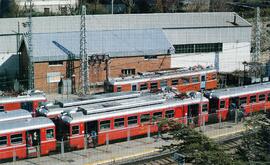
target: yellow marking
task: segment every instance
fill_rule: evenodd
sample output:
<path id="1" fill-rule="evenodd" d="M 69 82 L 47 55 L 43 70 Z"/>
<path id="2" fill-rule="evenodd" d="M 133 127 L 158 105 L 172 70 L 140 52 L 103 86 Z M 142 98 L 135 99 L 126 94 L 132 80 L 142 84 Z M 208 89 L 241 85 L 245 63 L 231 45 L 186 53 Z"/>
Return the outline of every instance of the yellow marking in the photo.
<path id="1" fill-rule="evenodd" d="M 103 164 L 110 163 L 126 159 L 129 159 L 130 158 L 143 156 L 148 154 L 160 151 L 162 149 L 150 149 L 152 150 L 147 150 L 147 151 L 134 154 L 121 157 L 116 157 L 111 159 L 98 161 L 92 163 L 88 163 L 84 165 L 99 165 Z"/>

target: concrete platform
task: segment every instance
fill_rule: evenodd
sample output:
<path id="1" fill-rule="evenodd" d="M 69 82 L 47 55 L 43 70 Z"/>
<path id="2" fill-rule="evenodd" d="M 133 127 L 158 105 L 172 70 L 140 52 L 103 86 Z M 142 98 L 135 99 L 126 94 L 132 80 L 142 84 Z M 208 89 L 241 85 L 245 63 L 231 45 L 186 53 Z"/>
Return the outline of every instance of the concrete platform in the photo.
<path id="1" fill-rule="evenodd" d="M 122 160 L 130 159 L 133 158 L 146 156 L 151 154 L 155 154 L 155 152 L 159 152 L 161 146 L 170 144 L 172 142 L 161 139 L 156 140 L 156 136 L 148 138 L 149 137 L 138 139 L 112 144 L 102 146 L 95 148 L 90 148 L 85 150 L 81 150 L 59 154 L 52 155 L 36 158 L 21 160 L 14 162 L 7 163 L 3 163 L 3 165 L 56 165 L 54 164 L 61 165 L 91 165 L 112 164 L 116 164 Z M 222 126 L 219 130 L 219 125 L 217 124 L 205 126 L 204 131 L 205 129 L 204 135 L 205 134 L 211 138 L 216 138 L 214 139 L 220 138 L 244 131 L 244 127 L 242 123 L 237 124 L 231 123 L 222 123 Z M 195 129 L 200 129 L 199 127 Z"/>

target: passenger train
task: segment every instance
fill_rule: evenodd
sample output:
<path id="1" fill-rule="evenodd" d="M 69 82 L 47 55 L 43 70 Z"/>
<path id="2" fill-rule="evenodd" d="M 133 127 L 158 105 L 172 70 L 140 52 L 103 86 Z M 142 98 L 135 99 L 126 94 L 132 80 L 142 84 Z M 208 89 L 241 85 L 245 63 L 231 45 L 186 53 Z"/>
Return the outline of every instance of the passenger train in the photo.
<path id="1" fill-rule="evenodd" d="M 56 142 L 59 140 L 65 140 L 70 148 L 77 149 L 83 148 L 85 144 L 85 137 L 89 137 L 89 133 L 95 132 L 97 136 L 96 141 L 98 145 L 104 144 L 108 141 L 113 141 L 129 137 L 134 137 L 146 134 L 149 132 L 154 133 L 158 131 L 158 123 L 163 119 L 174 120 L 183 123 L 200 125 L 204 122 L 210 122 L 210 116 L 215 115 L 217 119 L 224 120 L 228 119 L 230 112 L 234 112 L 238 109 L 244 111 L 245 115 L 255 112 L 270 110 L 270 83 L 252 85 L 225 89 L 220 89 L 205 93 L 204 96 L 200 94 L 189 97 L 181 95 L 164 92 L 153 94 L 141 93 L 137 93 L 136 96 L 119 99 L 109 99 L 105 97 L 104 100 L 108 99 L 109 101 L 102 102 L 102 96 L 98 103 L 92 104 L 77 105 L 76 110 L 70 111 L 62 111 L 58 117 L 57 122 L 45 117 L 28 118 L 16 119 L 12 119 L 5 121 L 0 121 L 0 159 L 12 158 L 12 153 L 16 152 L 16 156 L 23 158 L 27 157 L 39 148 L 41 155 L 45 155 L 52 151 L 56 151 Z M 193 120 L 188 119 L 193 118 Z"/>
<path id="2" fill-rule="evenodd" d="M 181 68 L 175 69 L 141 73 L 138 75 L 119 78 L 114 78 L 110 79 L 104 83 L 104 90 L 107 92 L 135 91 L 139 91 L 148 90 L 155 91 L 167 86 L 174 87 L 180 92 L 195 91 L 215 89 L 217 88 L 217 71 L 210 67 L 204 68 L 199 66 L 197 67 L 185 68 Z"/>

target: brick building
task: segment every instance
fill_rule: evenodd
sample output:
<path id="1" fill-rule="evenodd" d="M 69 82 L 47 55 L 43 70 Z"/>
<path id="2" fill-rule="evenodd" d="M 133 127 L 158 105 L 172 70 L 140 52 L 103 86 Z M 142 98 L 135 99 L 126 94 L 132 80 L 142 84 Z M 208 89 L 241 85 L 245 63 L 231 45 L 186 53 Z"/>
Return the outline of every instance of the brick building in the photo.
<path id="1" fill-rule="evenodd" d="M 100 62 L 92 63 L 90 60 L 89 71 L 89 75 L 90 83 L 95 83 L 102 84 L 107 77 L 117 77 L 129 75 L 134 75 L 140 72 L 170 68 L 171 64 L 171 55 L 174 51 L 172 46 L 161 29 L 127 29 L 125 30 L 114 30 L 92 31 L 87 31 L 87 54 L 90 56 L 98 54 L 104 54 L 109 55 L 110 59 L 108 63 L 108 70 L 106 71 L 106 62 Z M 49 33 L 34 33 L 32 39 L 33 45 L 34 77 L 34 88 L 48 92 L 57 92 L 58 90 L 59 82 L 67 78 L 67 71 L 68 55 L 66 54 L 55 44 L 52 42 L 57 42 L 70 51 L 75 54 L 74 65 L 74 71 L 75 81 L 73 84 L 77 90 L 79 89 L 80 65 L 79 57 L 80 39 L 80 32 L 64 32 L 58 33 L 53 32 Z M 28 63 L 29 59 L 27 38 L 25 35 L 20 46 L 20 78 L 24 86 L 27 86 L 28 76 Z"/>

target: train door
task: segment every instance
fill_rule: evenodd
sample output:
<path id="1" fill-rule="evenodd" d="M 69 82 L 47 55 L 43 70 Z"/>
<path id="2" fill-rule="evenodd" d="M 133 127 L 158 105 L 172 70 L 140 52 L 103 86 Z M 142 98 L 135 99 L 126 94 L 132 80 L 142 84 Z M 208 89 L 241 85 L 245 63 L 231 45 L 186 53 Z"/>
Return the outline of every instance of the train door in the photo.
<path id="1" fill-rule="evenodd" d="M 97 145 L 98 139 L 98 121 L 89 121 L 91 122 L 86 122 L 85 125 L 85 131 L 87 139 L 88 145 L 90 147 L 95 147 Z"/>
<path id="2" fill-rule="evenodd" d="M 29 101 L 31 102 L 22 102 L 21 105 L 21 109 L 24 109 L 32 113 L 33 109 L 33 102 Z"/>
<path id="3" fill-rule="evenodd" d="M 188 117 L 187 115 L 188 119 L 188 124 L 196 124 L 198 119 L 199 111 L 199 104 L 190 104 L 192 105 L 188 105 Z"/>
<path id="4" fill-rule="evenodd" d="M 137 91 L 137 84 L 132 84 L 131 86 L 132 90 L 131 88 L 132 91 Z"/>
<path id="5" fill-rule="evenodd" d="M 239 97 L 231 97 L 233 98 L 229 98 L 229 112 L 228 116 L 229 114 L 228 118 L 232 120 L 235 118 L 235 112 L 238 108 L 239 110 Z"/>
<path id="6" fill-rule="evenodd" d="M 201 78 L 200 89 L 205 89 L 206 87 L 206 75 L 204 74 L 200 76 L 202 77 Z"/>
<path id="7" fill-rule="evenodd" d="M 27 156 L 30 157 L 37 156 L 40 151 L 40 130 L 38 129 L 34 130 L 31 130 L 26 132 L 26 136 Z"/>

